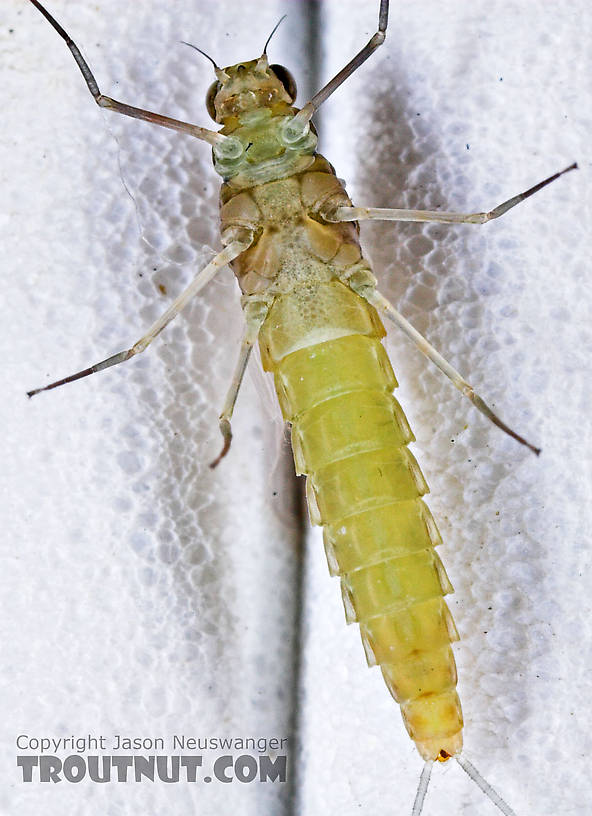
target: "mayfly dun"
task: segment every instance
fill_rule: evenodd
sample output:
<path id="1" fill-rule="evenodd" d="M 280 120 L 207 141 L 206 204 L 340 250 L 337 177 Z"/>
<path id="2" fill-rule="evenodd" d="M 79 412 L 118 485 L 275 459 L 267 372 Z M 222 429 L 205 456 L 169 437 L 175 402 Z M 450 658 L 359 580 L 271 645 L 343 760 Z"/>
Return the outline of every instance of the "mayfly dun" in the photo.
<path id="1" fill-rule="evenodd" d="M 349 615 L 362 621 L 368 654 L 396 653 L 396 661 L 380 660 L 388 685 L 403 704 L 404 718 L 422 756 L 427 760 L 462 757 L 460 735 L 462 720 L 454 686 L 454 665 L 449 648 L 455 630 L 440 596 L 448 589 L 445 574 L 431 547 L 437 542 L 437 531 L 419 498 L 424 491 L 422 478 L 405 446 L 411 438 L 404 417 L 389 395 L 394 381 L 380 342 L 382 328 L 369 303 L 394 320 L 474 400 L 479 400 L 376 292 L 368 266 L 357 249 L 356 230 L 349 220 L 384 216 L 406 219 L 404 213 L 353 209 L 324 159 L 313 157 L 316 141 L 306 116 L 292 118 L 290 81 L 280 72 L 268 73 L 262 57 L 231 70 L 216 67 L 216 80 L 208 102 L 220 124 L 225 124 L 226 139 L 192 127 L 191 134 L 212 144 L 218 169 L 226 184 L 223 202 L 224 249 L 198 282 L 203 284 L 230 260 L 242 282 L 247 323 L 243 356 L 237 365 L 235 383 L 238 388 L 248 350 L 258 335 L 263 338 L 263 363 L 276 377 L 285 418 L 293 422 L 296 460 L 300 470 L 312 472 L 309 498 L 313 516 L 330 528 L 326 537 L 333 570 L 342 574 Z M 396 473 L 395 488 L 403 484 L 404 495 L 384 494 L 379 507 L 397 505 L 396 512 L 370 522 L 364 534 L 347 531 L 344 517 L 363 525 L 360 514 L 374 512 L 369 503 L 357 515 L 351 512 L 354 500 L 343 486 L 324 488 L 314 475 L 347 460 L 356 465 L 351 474 L 333 473 L 329 482 L 365 483 L 375 497 L 381 480 L 363 469 L 358 457 L 367 457 L 370 470 L 380 475 L 384 466 Z M 302 275 L 302 261 L 296 248 L 283 269 L 275 257 L 282 240 L 289 243 L 275 212 L 297 199 L 293 179 L 301 186 L 305 239 L 320 269 L 300 281 L 295 307 L 288 296 L 292 290 L 282 277 Z M 426 597 L 416 598 L 408 589 L 413 603 L 392 596 L 376 601 L 381 585 L 404 583 L 404 572 L 372 577 L 366 591 L 368 605 L 377 602 L 379 606 L 361 612 L 363 587 L 354 585 L 368 572 L 393 559 L 407 558 L 410 583 L 417 581 L 416 551 L 425 554 Z M 360 539 L 371 542 L 397 518 L 397 529 L 412 525 L 413 551 L 388 550 L 398 534 L 393 529 L 378 553 L 354 552 Z M 272 118 L 280 120 L 271 140 L 275 151 L 279 143 L 292 164 L 282 165 L 276 154 L 267 155 L 260 129 L 258 96 L 272 101 Z M 439 657 L 428 665 L 440 686 L 425 690 L 424 643 L 434 637 Z M 388 439 L 364 438 L 365 427 L 384 427 L 386 414 L 394 418 Z M 227 400 L 222 425 L 225 454 L 230 440 L 228 423 L 236 394 L 234 387 Z M 361 563 L 342 565 L 337 538 L 351 536 L 344 548 Z M 420 603 L 435 607 L 427 623 L 408 610 Z M 291 326 L 300 333 L 303 314 L 308 315 L 307 341 L 289 336 Z M 363 416 L 363 424 L 351 439 L 333 440 Z M 310 347 L 323 365 L 301 372 L 297 366 L 310 364 Z M 351 316 L 352 324 L 332 326 L 331 319 L 338 314 Z M 243 94 L 256 102 L 234 109 L 235 98 Z M 380 28 L 386 30 L 387 3 L 381 3 Z M 295 382 L 314 382 L 310 397 Z M 330 506 L 347 496 L 348 511 Z M 371 461 L 375 450 L 390 451 L 376 462 Z M 282 368 L 287 358 L 297 369 L 291 374 Z M 265 84 L 261 91 L 251 74 L 260 74 Z M 132 355 L 127 351 L 108 362 L 117 363 Z M 428 216 L 426 220 L 445 221 L 441 212 Z M 411 616 L 406 623 L 400 623 L 399 609 Z M 408 668 L 403 680 L 397 673 L 403 663 Z M 87 73 L 90 91 L 96 96 L 94 81 Z M 373 40 L 375 48 L 383 41 L 381 35 Z M 325 101 L 322 95 L 308 112 Z M 351 394 L 358 394 L 363 402 L 352 401 Z M 339 365 L 339 347 L 346 355 Z M 322 360 L 324 352 L 331 353 L 327 363 Z M 434 621 L 435 631 L 424 631 Z M 279 197 L 265 200 L 269 192 Z M 383 394 L 377 403 L 374 392 Z M 334 373 L 339 383 L 330 382 Z"/>

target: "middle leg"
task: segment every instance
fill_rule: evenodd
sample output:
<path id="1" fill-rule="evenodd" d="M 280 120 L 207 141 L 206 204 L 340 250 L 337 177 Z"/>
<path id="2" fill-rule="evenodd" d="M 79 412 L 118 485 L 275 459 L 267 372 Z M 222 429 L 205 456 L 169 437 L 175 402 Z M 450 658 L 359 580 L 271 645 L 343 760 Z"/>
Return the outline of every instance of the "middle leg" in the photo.
<path id="1" fill-rule="evenodd" d="M 515 206 L 564 174 L 579 167 L 575 162 L 568 167 L 556 173 L 525 191 L 509 199 L 487 212 L 465 213 L 438 211 L 385 208 L 353 207 L 346 206 L 332 207 L 328 204 L 318 212 L 327 222 L 334 223 L 344 221 L 377 220 L 416 222 L 460 223 L 483 224 L 499 217 Z"/>

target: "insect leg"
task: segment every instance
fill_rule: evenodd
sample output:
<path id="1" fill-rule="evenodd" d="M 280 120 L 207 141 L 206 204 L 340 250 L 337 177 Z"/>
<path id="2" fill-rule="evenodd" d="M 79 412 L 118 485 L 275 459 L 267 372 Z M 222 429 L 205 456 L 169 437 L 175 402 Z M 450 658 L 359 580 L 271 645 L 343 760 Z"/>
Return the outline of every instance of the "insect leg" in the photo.
<path id="1" fill-rule="evenodd" d="M 72 54 L 81 72 L 89 90 L 99 107 L 106 108 L 121 114 L 153 123 L 158 125 L 187 133 L 197 138 L 205 141 L 225 151 L 235 152 L 238 148 L 237 140 L 227 137 L 220 133 L 143 109 L 137 108 L 120 102 L 102 94 L 94 76 L 76 44 L 58 22 L 44 7 L 38 0 L 29 0 L 48 21 L 66 43 Z"/>
<path id="2" fill-rule="evenodd" d="M 380 4 L 378 29 L 370 40 L 338 74 L 334 77 L 321 89 L 313 97 L 296 115 L 290 124 L 288 130 L 296 136 L 301 135 L 305 127 L 321 104 L 363 64 L 385 40 L 388 22 L 389 0 L 381 0 Z"/>
<path id="3" fill-rule="evenodd" d="M 383 220 L 417 222 L 461 223 L 482 224 L 499 217 L 515 206 L 564 174 L 579 167 L 574 161 L 570 166 L 495 207 L 492 211 L 467 214 L 448 212 L 400 209 L 353 207 L 341 206 L 331 210 L 328 206 L 326 211 L 320 211 L 321 216 L 330 222 L 369 220 Z"/>
<path id="4" fill-rule="evenodd" d="M 347 282 L 352 289 L 377 309 L 378 313 L 383 315 L 397 325 L 425 356 L 433 362 L 451 381 L 460 392 L 470 399 L 477 409 L 483 414 L 494 424 L 510 436 L 527 447 L 538 456 L 542 450 L 529 442 L 510 428 L 494 413 L 473 388 L 459 373 L 395 308 L 387 299 L 375 289 L 375 280 L 369 271 L 363 271 L 351 276 Z"/>
<path id="5" fill-rule="evenodd" d="M 138 340 L 131 348 L 122 351 L 90 367 L 45 386 L 30 391 L 26 394 L 31 397 L 40 392 L 52 389 L 65 384 L 82 378 L 127 360 L 145 350 L 152 341 L 177 315 L 192 298 L 196 294 L 209 283 L 220 270 L 237 257 L 250 245 L 251 241 L 234 241 L 218 254 L 213 259 L 194 279 L 191 283 L 176 299 L 160 318 L 156 320 L 143 337 Z"/>
<path id="6" fill-rule="evenodd" d="M 235 366 L 231 383 L 226 396 L 222 411 L 219 418 L 219 427 L 224 440 L 222 450 L 216 459 L 210 463 L 210 468 L 215 468 L 227 454 L 232 440 L 231 419 L 242 381 L 253 346 L 257 339 L 261 327 L 269 310 L 269 304 L 264 301 L 252 297 L 247 299 L 244 307 L 246 323 L 238 359 Z"/>

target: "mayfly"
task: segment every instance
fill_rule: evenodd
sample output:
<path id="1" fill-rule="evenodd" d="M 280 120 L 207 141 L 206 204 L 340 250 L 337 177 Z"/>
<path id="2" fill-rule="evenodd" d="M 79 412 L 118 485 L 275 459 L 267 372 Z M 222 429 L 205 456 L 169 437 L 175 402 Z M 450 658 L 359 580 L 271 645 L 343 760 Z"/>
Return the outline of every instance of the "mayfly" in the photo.
<path id="1" fill-rule="evenodd" d="M 571 166 L 486 213 L 461 214 L 353 207 L 328 162 L 316 152 L 316 135 L 309 121 L 316 110 L 385 40 L 389 2 L 381 0 L 378 31 L 357 56 L 299 111 L 293 107 L 295 88 L 286 69 L 269 65 L 265 49 L 259 58 L 220 70 L 214 62 L 216 78 L 208 98 L 208 109 L 223 130 L 216 132 L 126 105 L 104 96 L 72 40 L 36 0 L 31 0 L 67 42 L 97 103 L 107 109 L 185 132 L 212 145 L 215 167 L 224 180 L 222 196 L 222 250 L 136 345 L 83 371 L 29 393 L 46 390 L 122 362 L 143 351 L 185 304 L 229 262 L 241 283 L 246 325 L 241 351 L 220 420 L 224 444 L 215 464 L 227 453 L 231 439 L 230 420 L 250 351 L 258 340 L 265 368 L 273 373 L 284 416 L 291 424 L 296 469 L 308 475 L 309 508 L 314 522 L 322 524 L 331 570 L 340 575 L 348 618 L 359 621 L 369 659 L 380 664 L 391 694 L 399 701 L 407 729 L 426 763 L 413 813 L 420 813 L 432 763 L 454 756 L 505 813 L 511 812 L 462 755 L 462 719 L 450 642 L 458 637 L 442 596 L 451 588 L 433 547 L 440 542 L 438 531 L 421 497 L 428 489 L 407 445 L 413 438 L 399 405 L 391 395 L 396 382 L 381 342 L 384 332 L 379 314 L 397 324 L 482 412 L 514 438 L 538 454 L 538 449 L 505 425 L 462 378 L 412 327 L 377 290 L 376 282 L 357 244 L 357 220 L 402 220 L 481 224 L 498 216 L 575 166 Z"/>

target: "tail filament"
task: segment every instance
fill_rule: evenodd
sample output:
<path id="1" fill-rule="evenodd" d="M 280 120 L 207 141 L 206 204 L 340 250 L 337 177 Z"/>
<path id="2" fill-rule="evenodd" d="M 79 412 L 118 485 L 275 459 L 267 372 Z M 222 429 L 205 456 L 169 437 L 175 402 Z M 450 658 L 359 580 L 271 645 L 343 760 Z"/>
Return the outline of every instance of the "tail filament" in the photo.
<path id="1" fill-rule="evenodd" d="M 432 769 L 434 762 L 433 760 L 426 760 L 421 774 L 415 799 L 412 812 L 412 816 L 421 816 L 422 810 L 430 779 Z"/>
<path id="2" fill-rule="evenodd" d="M 465 758 L 457 754 L 454 758 L 471 779 L 499 809 L 506 816 L 516 816 L 515 812 L 509 806 L 495 790 L 481 775 L 473 765 Z"/>

